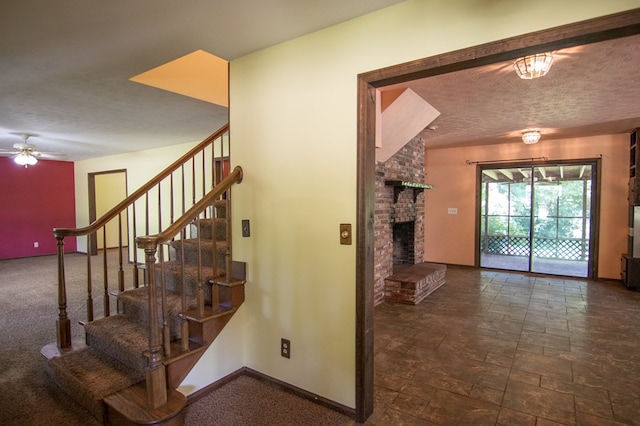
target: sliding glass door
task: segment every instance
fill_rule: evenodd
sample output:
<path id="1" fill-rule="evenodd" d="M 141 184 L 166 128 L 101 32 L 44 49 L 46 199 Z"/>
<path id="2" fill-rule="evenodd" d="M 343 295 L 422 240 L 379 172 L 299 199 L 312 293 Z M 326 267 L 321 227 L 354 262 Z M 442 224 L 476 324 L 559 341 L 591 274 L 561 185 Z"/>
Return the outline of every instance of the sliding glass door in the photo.
<path id="1" fill-rule="evenodd" d="M 480 243 L 480 267 L 580 277 L 590 277 L 591 246 L 593 194 L 596 167 L 595 163 L 538 165 L 483 166 L 481 170 Z"/>

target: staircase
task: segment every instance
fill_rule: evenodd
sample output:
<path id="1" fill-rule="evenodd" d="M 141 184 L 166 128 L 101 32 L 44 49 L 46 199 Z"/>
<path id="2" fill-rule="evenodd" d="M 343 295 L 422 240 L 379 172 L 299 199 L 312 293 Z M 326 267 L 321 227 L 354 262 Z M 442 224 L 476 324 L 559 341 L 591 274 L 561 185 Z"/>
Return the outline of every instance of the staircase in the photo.
<path id="1" fill-rule="evenodd" d="M 136 247 L 144 253 L 145 262 L 133 262 L 135 277 L 142 271 L 144 284 L 140 287 L 136 278 L 129 284 L 124 283 L 122 270 L 117 271 L 118 290 L 109 290 L 108 271 L 104 270 L 104 315 L 100 318 L 93 318 L 94 301 L 90 254 L 88 254 L 87 321 L 83 323 L 87 342 L 71 345 L 70 319 L 67 313 L 65 285 L 64 258 L 61 241 L 68 235 L 90 235 L 97 230 L 90 226 L 82 230 L 53 230 L 59 243 L 59 298 L 58 342 L 42 349 L 47 359 L 47 370 L 61 389 L 105 424 L 181 424 L 186 398 L 176 389 L 244 301 L 245 264 L 231 260 L 230 217 L 230 186 L 242 181 L 242 170 L 238 167 L 231 173 L 214 172 L 221 180 L 212 179 L 213 188 L 161 232 L 154 235 L 135 236 Z M 184 174 L 184 165 L 176 167 L 168 173 L 173 182 L 175 169 Z M 106 213 L 121 222 L 122 209 L 118 214 Z M 122 269 L 122 247 L 119 247 L 120 265 Z M 111 306 L 109 298 L 115 298 L 115 306 Z M 107 250 L 103 250 L 106 266 Z M 134 201 L 120 204 L 134 205 Z"/>

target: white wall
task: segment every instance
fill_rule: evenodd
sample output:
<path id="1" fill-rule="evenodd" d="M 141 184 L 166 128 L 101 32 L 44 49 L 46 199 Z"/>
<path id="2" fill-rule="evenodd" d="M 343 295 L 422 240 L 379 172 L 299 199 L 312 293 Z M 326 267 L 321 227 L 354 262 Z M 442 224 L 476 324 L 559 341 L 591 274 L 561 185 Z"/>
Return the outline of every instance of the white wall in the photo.
<path id="1" fill-rule="evenodd" d="M 409 1 L 247 56 L 231 62 L 230 112 L 233 143 L 233 164 L 244 167 L 244 182 L 235 189 L 233 198 L 234 256 L 248 263 L 247 300 L 245 304 L 245 354 L 247 366 L 350 407 L 355 407 L 355 246 L 339 246 L 339 223 L 356 223 L 356 135 L 357 125 L 356 88 L 357 74 L 375 69 L 542 29 L 637 7 L 637 0 L 573 0 L 569 1 L 541 0 L 534 2 L 459 0 Z M 280 358 L 279 342 L 282 337 L 291 339 L 292 359 Z M 252 234 L 250 238 L 240 238 L 240 219 L 250 219 Z M 214 381 L 216 373 L 208 375 Z"/>

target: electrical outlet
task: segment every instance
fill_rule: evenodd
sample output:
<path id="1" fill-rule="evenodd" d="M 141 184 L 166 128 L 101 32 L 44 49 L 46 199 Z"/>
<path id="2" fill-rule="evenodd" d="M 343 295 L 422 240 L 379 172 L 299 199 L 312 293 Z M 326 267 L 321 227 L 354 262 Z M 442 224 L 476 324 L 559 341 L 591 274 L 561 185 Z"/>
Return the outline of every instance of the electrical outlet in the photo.
<path id="1" fill-rule="evenodd" d="M 242 232 L 242 236 L 245 237 L 250 237 L 250 224 L 249 220 L 242 220 L 241 222 Z"/>
<path id="2" fill-rule="evenodd" d="M 34 242 L 33 244 L 34 248 L 38 248 L 39 246 L 39 242 Z"/>
<path id="3" fill-rule="evenodd" d="M 282 338 L 281 341 L 281 356 L 286 358 L 290 358 L 291 350 L 290 340 Z"/>

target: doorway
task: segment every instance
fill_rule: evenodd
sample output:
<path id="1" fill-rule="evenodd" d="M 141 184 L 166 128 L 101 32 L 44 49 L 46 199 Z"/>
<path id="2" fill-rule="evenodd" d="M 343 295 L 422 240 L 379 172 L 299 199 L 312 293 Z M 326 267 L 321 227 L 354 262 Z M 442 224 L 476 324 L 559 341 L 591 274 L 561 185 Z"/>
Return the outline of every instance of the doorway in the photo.
<path id="1" fill-rule="evenodd" d="M 126 170 L 113 170 L 109 171 L 88 174 L 89 204 L 89 222 L 92 223 L 127 197 L 127 177 Z M 90 247 L 86 248 L 91 251 L 91 255 L 96 255 L 99 248 L 105 248 L 116 247 L 120 245 L 119 241 L 123 240 L 123 246 L 127 246 L 127 240 L 128 219 L 126 214 L 120 216 L 120 220 L 114 220 L 107 224 L 104 233 L 95 233 L 91 235 L 90 242 Z"/>
<path id="2" fill-rule="evenodd" d="M 588 278 L 593 278 L 595 261 L 592 248 L 596 245 L 594 230 L 597 224 L 596 216 L 597 163 L 593 161 L 574 163 L 491 165 L 481 165 L 478 192 L 480 196 L 479 217 L 480 267 Z"/>
<path id="3" fill-rule="evenodd" d="M 373 412 L 374 392 L 373 384 L 374 370 L 373 342 L 374 338 L 373 321 L 374 305 L 373 301 L 374 273 L 374 239 L 375 233 L 372 219 L 374 214 L 376 107 L 376 89 L 384 86 L 512 59 L 528 54 L 608 40 L 640 33 L 640 13 L 637 9 L 617 14 L 549 29 L 427 58 L 368 72 L 358 75 L 357 211 L 356 256 L 356 393 L 356 420 L 363 423 Z"/>

